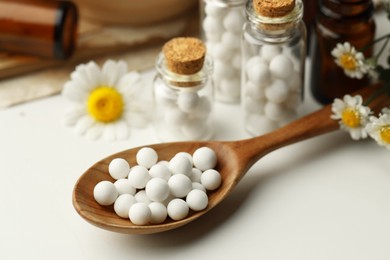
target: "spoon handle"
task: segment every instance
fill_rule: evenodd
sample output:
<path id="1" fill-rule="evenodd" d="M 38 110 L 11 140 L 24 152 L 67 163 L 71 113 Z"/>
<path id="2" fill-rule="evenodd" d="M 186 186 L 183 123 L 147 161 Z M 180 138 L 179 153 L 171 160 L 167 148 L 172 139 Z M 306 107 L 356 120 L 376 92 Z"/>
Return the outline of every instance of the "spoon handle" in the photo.
<path id="1" fill-rule="evenodd" d="M 339 129 L 338 121 L 331 119 L 332 110 L 331 112 L 332 105 L 330 104 L 291 123 L 268 134 L 244 140 L 234 143 L 236 146 L 242 153 L 241 155 L 244 161 L 248 162 L 248 168 L 254 164 L 258 160 L 265 155 L 272 151 L 285 146 L 323 134 Z M 389 96 L 383 94 L 370 103 L 370 108 L 375 112 L 379 112 L 384 106 L 389 106 L 390 102 Z M 383 84 L 375 84 L 375 85 L 365 88 L 355 93 L 361 95 L 365 99 L 377 90 Z"/>

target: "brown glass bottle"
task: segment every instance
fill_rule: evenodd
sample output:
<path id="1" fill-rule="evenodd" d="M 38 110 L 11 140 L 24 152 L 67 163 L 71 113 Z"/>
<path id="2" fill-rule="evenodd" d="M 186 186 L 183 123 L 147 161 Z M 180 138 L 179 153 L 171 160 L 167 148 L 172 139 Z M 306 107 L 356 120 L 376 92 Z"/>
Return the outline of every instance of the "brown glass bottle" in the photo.
<path id="1" fill-rule="evenodd" d="M 311 90 L 314 97 L 317 101 L 323 104 L 331 103 L 334 98 L 343 96 L 369 84 L 368 76 L 361 79 L 352 79 L 344 75 L 343 69 L 337 66 L 331 54 L 337 43 L 350 42 L 358 51 L 374 40 L 376 27 L 373 17 L 374 8 L 372 1 L 362 0 L 318 0 L 318 11 L 317 15 L 311 52 L 312 63 L 311 74 Z M 367 49 L 364 53 L 366 57 L 370 57 L 372 53 L 372 49 Z"/>
<path id="2" fill-rule="evenodd" d="M 16 53 L 36 55 L 47 58 L 64 59 L 68 57 L 72 54 L 76 44 L 78 15 L 77 7 L 71 1 L 45 0 L 0 0 L 0 50 Z"/>

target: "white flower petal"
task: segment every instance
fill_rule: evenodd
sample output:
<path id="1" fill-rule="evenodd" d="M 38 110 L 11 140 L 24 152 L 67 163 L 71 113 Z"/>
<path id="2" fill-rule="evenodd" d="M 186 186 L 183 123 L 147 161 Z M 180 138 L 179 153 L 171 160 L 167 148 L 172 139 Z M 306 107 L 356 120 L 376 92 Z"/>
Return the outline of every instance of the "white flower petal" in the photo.
<path id="1" fill-rule="evenodd" d="M 119 82 L 120 79 L 126 74 L 127 70 L 127 64 L 123 61 L 116 62 L 112 60 L 107 60 L 104 64 L 102 70 L 102 83 L 107 84 L 107 85 L 112 87 L 116 87 Z"/>
<path id="2" fill-rule="evenodd" d="M 126 96 L 133 95 L 139 92 L 140 89 L 141 91 L 144 86 L 143 81 L 140 74 L 137 72 L 133 71 L 133 72 L 128 73 L 123 76 L 118 83 L 117 87 L 120 92 L 126 94 Z"/>
<path id="3" fill-rule="evenodd" d="M 83 88 L 79 88 L 73 81 L 70 81 L 66 82 L 62 91 L 62 95 L 66 98 L 72 101 L 80 103 L 84 103 L 87 99 L 88 98 L 88 94 Z"/>
<path id="4" fill-rule="evenodd" d="M 84 108 L 80 106 L 73 106 L 65 112 L 63 123 L 67 126 L 74 126 L 82 116 L 84 116 L 86 113 Z"/>
<path id="5" fill-rule="evenodd" d="M 129 136 L 129 128 L 125 121 L 122 120 L 115 123 L 115 127 L 116 139 L 119 140 L 124 140 L 128 138 Z"/>
<path id="6" fill-rule="evenodd" d="M 105 141 L 114 141 L 116 137 L 116 131 L 114 125 L 115 124 L 106 124 L 104 125 L 104 129 L 102 135 L 102 136 Z"/>
<path id="7" fill-rule="evenodd" d="M 101 84 L 101 71 L 99 67 L 95 62 L 91 61 L 90 63 L 78 65 L 75 72 L 71 74 L 71 78 L 80 82 L 82 82 L 85 87 L 89 90 L 91 90 L 95 88 Z"/>
<path id="8" fill-rule="evenodd" d="M 90 117 L 91 116 L 86 115 L 84 116 L 83 116 L 79 119 L 74 128 L 74 130 L 76 134 L 83 135 L 87 130 L 89 128 L 93 125 L 95 121 Z"/>
<path id="9" fill-rule="evenodd" d="M 99 138 L 101 136 L 104 129 L 104 127 L 103 125 L 99 123 L 96 123 L 89 128 L 88 128 L 85 134 L 87 138 L 91 140 L 95 140 Z"/>

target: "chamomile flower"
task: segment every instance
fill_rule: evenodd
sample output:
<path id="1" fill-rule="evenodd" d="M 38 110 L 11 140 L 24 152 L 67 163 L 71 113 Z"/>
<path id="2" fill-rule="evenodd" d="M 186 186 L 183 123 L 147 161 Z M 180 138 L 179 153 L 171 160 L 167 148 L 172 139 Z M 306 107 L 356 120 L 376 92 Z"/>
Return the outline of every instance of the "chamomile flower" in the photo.
<path id="1" fill-rule="evenodd" d="M 367 125 L 366 128 L 368 133 L 379 145 L 384 146 L 388 149 L 390 150 L 390 109 L 388 108 L 384 108 L 378 118 L 374 116 L 370 117 L 370 121 Z"/>
<path id="2" fill-rule="evenodd" d="M 71 73 L 69 81 L 65 83 L 62 93 L 63 96 L 71 102 L 71 105 L 65 116 L 64 124 L 73 128 L 77 134 L 84 135 L 91 139 L 96 139 L 101 137 L 107 140 L 122 140 L 128 138 L 131 126 L 142 127 L 146 125 L 151 115 L 152 96 L 140 75 L 136 72 L 128 72 L 128 68 L 126 63 L 122 61 L 116 62 L 108 59 L 101 68 L 94 62 L 78 65 L 73 73 Z"/>
<path id="3" fill-rule="evenodd" d="M 353 78 L 361 79 L 368 70 L 367 66 L 365 64 L 365 59 L 363 53 L 357 51 L 349 42 L 345 42 L 344 44 L 338 43 L 331 53 L 334 58 L 337 65 L 344 69 L 344 72 L 348 77 Z"/>
<path id="4" fill-rule="evenodd" d="M 368 136 L 365 127 L 369 119 L 369 116 L 371 112 L 370 108 L 362 105 L 362 97 L 359 95 L 353 97 L 349 95 L 345 95 L 342 99 L 335 99 L 332 105 L 332 110 L 333 114 L 331 116 L 332 119 L 339 120 L 340 128 L 350 133 L 351 138 L 355 140 L 363 139 Z"/>

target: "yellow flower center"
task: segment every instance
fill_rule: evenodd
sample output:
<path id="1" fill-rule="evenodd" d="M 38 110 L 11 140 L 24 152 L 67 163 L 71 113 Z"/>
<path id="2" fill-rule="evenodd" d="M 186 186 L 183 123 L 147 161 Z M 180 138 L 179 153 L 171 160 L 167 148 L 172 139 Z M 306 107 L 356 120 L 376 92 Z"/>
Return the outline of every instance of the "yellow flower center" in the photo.
<path id="1" fill-rule="evenodd" d="M 87 101 L 87 107 L 88 111 L 93 118 L 98 121 L 106 123 L 114 121 L 118 119 L 122 114 L 124 105 L 123 103 L 123 99 L 121 95 L 116 89 L 109 87 L 105 86 L 101 86 L 93 90 L 90 94 Z"/>
<path id="2" fill-rule="evenodd" d="M 353 108 L 349 107 L 345 109 L 344 110 L 341 115 L 341 117 L 343 124 L 351 128 L 355 128 L 360 126 L 361 125 L 360 116 L 357 110 Z"/>
<path id="3" fill-rule="evenodd" d="M 390 125 L 389 125 L 382 127 L 380 130 L 380 136 L 383 141 L 388 144 L 390 144 Z"/>
<path id="4" fill-rule="evenodd" d="M 339 59 L 341 65 L 344 69 L 349 70 L 355 70 L 357 67 L 357 62 L 355 57 L 349 53 L 346 53 L 342 55 L 341 56 Z"/>

